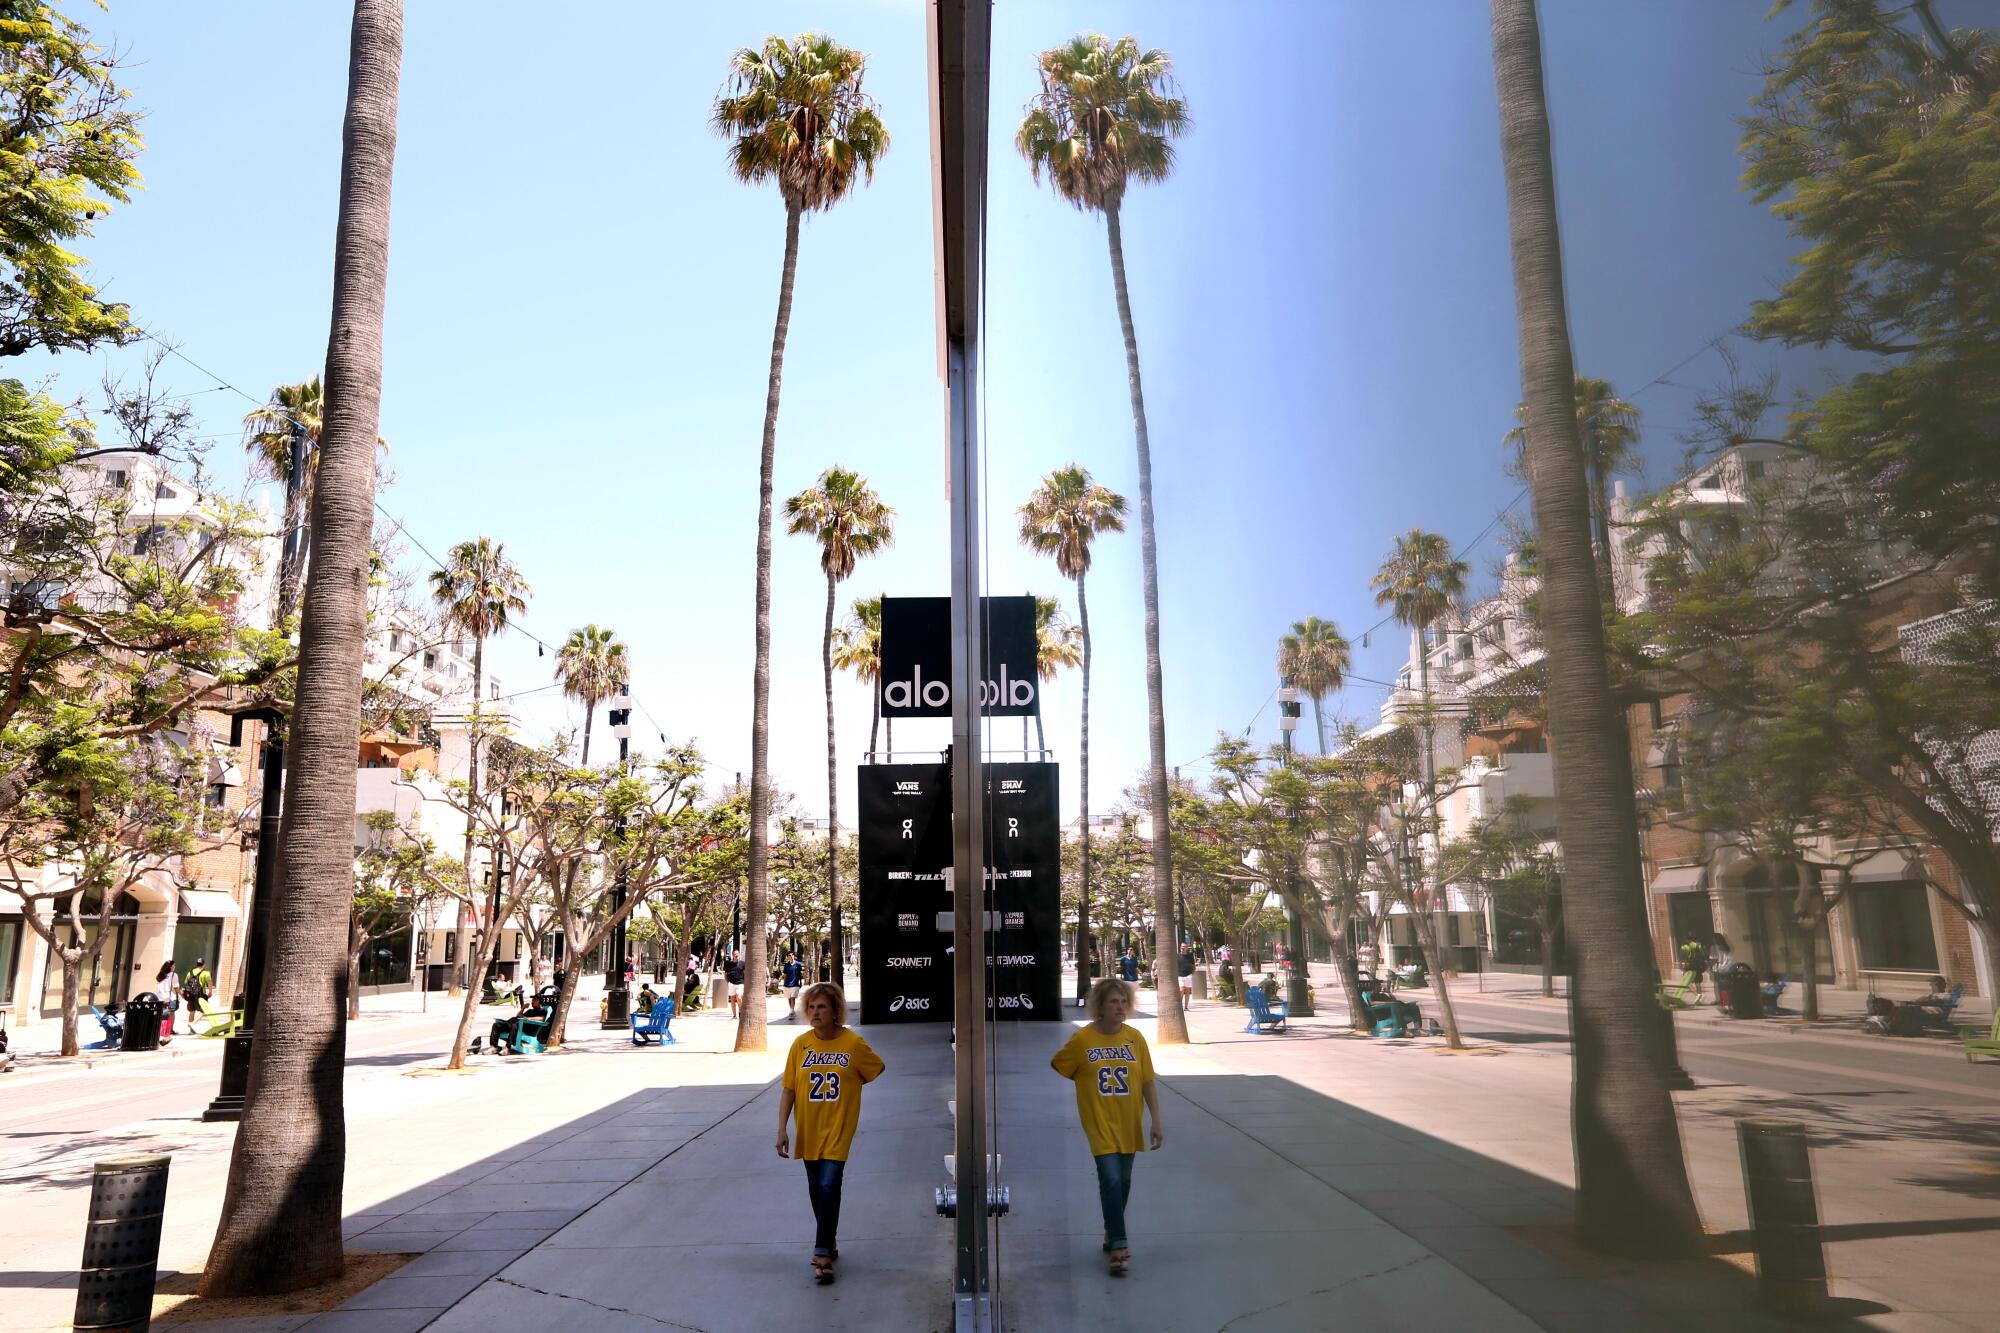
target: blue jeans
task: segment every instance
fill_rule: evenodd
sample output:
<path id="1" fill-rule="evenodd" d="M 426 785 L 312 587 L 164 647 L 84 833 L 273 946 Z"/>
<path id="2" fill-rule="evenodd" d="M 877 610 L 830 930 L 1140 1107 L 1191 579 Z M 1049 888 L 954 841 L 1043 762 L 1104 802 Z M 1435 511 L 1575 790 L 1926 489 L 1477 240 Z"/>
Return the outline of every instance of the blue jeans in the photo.
<path id="1" fill-rule="evenodd" d="M 811 1204 L 816 1220 L 816 1232 L 813 1253 L 817 1256 L 831 1256 L 837 1251 L 837 1231 L 840 1211 L 842 1183 L 845 1161 L 830 1159 L 804 1161 Z"/>
<path id="2" fill-rule="evenodd" d="M 1111 1153 L 1094 1157 L 1106 1240 L 1114 1250 L 1127 1248 L 1125 1211 L 1131 1188 L 1132 1170 L 1135 1153 Z"/>

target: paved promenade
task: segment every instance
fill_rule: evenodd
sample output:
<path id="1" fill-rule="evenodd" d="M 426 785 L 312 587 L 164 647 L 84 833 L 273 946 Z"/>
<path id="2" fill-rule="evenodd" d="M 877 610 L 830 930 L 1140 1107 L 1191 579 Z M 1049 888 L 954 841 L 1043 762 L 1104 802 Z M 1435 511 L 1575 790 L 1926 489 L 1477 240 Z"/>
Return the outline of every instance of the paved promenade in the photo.
<path id="1" fill-rule="evenodd" d="M 1242 1033 L 1240 1010 L 1197 1004 L 1194 1046 L 1158 1052 L 1168 1145 L 1139 1159 L 1132 1205 L 1133 1274 L 1116 1280 L 1104 1272 L 1093 1178 L 1066 1085 L 1046 1069 L 1067 1023 L 1000 1028 L 996 1142 L 1014 1202 L 995 1243 L 1003 1324 L 1007 1329 L 1284 1330 L 1340 1327 L 1707 1330 L 1786 1327 L 1757 1312 L 1744 1251 L 1679 1270 L 1607 1265 L 1567 1252 L 1561 1236 L 1571 1211 L 1567 1049 L 1527 1000 L 1464 994 L 1467 1030 L 1505 1032 L 1474 1054 L 1444 1054 L 1435 1040 L 1383 1043 L 1343 1032 L 1338 994 L 1323 987 L 1328 1013 L 1278 1037 Z M 950 1048 L 941 1025 L 867 1030 L 889 1070 L 870 1090 L 846 1190 L 840 1282 L 816 1288 L 805 1264 L 812 1225 L 799 1168 L 773 1154 L 778 1057 L 797 1029 L 774 1021 L 769 1054 L 731 1055 L 726 1015 L 677 1021 L 682 1046 L 643 1050 L 595 1033 L 553 1058 L 490 1063 L 459 1077 L 387 1067 L 350 1074 L 350 1247 L 421 1256 L 333 1313 L 184 1325 L 214 1332 L 394 1330 L 927 1329 L 946 1326 L 950 1228 L 930 1207 L 950 1144 Z M 2000 1147 L 2000 1078 L 1902 1090 L 1849 1077 L 1815 1040 L 1773 1034 L 1735 1037 L 1787 1051 L 1781 1087 L 1717 1078 L 1676 1100 L 1705 1219 L 1725 1234 L 1745 1225 L 1732 1122 L 1741 1114 L 1794 1114 L 1810 1124 L 1836 1287 L 1852 1328 L 1957 1331 L 2000 1326 L 2000 1272 L 1992 1263 Z M 8 1255 L 0 1330 L 66 1328 L 89 1160 L 114 1148 L 163 1147 L 176 1151 L 165 1268 L 197 1265 L 214 1224 L 228 1128 L 157 1119 L 0 1166 L 0 1254 Z"/>

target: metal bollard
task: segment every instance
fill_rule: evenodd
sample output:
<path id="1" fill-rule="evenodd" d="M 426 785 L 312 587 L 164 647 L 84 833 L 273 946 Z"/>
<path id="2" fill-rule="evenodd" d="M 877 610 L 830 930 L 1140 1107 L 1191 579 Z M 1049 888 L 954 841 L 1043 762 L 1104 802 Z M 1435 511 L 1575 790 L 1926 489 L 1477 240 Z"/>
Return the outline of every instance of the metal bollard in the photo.
<path id="1" fill-rule="evenodd" d="M 134 1155 L 99 1161 L 95 1167 L 73 1325 L 77 1330 L 126 1330 L 130 1333 L 148 1333 L 153 1300 L 170 1163 L 169 1155 Z"/>
<path id="2" fill-rule="evenodd" d="M 1659 1009 L 1659 1018 L 1664 1031 L 1665 1057 L 1665 1076 L 1668 1087 L 1675 1090 L 1691 1090 L 1697 1085 L 1680 1060 L 1677 1045 L 1677 1031 L 1673 1012 L 1662 1005 Z"/>
<path id="3" fill-rule="evenodd" d="M 1198 967 L 1193 974 L 1192 987 L 1192 994 L 1195 999 L 1207 999 L 1209 994 L 1209 977 L 1208 970 L 1204 967 Z"/>
<path id="4" fill-rule="evenodd" d="M 1767 1299 L 1778 1308 L 1795 1309 L 1810 1305 L 1827 1295 L 1826 1272 L 1809 1151 L 1802 1122 L 1753 1116 L 1736 1122 L 1758 1273 Z"/>

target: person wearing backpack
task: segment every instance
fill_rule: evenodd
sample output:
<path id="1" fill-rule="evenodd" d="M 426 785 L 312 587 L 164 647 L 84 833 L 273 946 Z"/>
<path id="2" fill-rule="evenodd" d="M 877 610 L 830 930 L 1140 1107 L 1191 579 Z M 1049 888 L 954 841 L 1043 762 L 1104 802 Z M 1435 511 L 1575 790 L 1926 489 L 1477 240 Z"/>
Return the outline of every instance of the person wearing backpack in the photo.
<path id="1" fill-rule="evenodd" d="M 196 1017 L 204 1013 L 204 1003 L 212 994 L 213 977 L 205 966 L 204 957 L 197 956 L 181 981 L 181 994 L 187 1002 L 190 1032 Z"/>

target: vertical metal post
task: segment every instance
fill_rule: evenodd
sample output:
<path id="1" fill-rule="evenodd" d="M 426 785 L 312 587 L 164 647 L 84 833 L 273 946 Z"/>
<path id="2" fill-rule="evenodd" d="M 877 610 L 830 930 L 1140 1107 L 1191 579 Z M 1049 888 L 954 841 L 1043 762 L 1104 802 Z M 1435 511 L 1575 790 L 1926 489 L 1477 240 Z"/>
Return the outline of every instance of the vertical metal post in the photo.
<path id="1" fill-rule="evenodd" d="M 240 1121 L 245 1106 L 254 1035 L 279 882 L 284 753 L 282 722 L 274 711 L 251 715 L 263 720 L 261 806 L 251 908 L 245 945 L 244 988 L 236 999 L 243 1016 L 236 1032 L 224 1040 L 219 1091 L 201 1117 L 208 1122 Z M 240 744 L 242 714 L 232 720 L 232 745 Z"/>
<path id="2" fill-rule="evenodd" d="M 605 1011 L 600 1030 L 621 1030 L 627 1028 L 631 997 L 623 976 L 629 946 L 625 919 L 621 918 L 614 926 L 610 941 L 606 978 Z M 629 771 L 630 705 L 629 686 L 621 681 L 608 717 L 619 744 L 619 761 L 621 777 Z M 628 890 L 627 869 L 621 857 L 610 901 L 611 909 L 615 914 L 625 906 Z M 618 829 L 624 830 L 625 822 L 621 817 Z"/>

